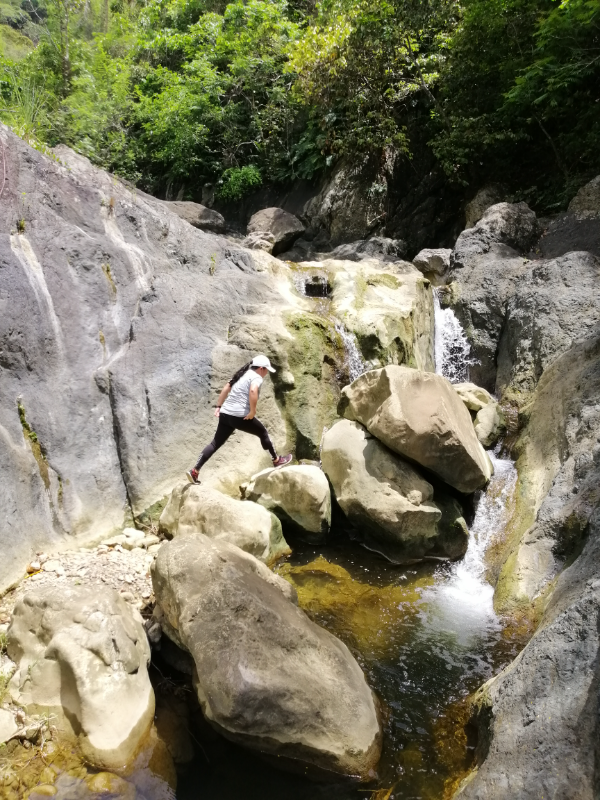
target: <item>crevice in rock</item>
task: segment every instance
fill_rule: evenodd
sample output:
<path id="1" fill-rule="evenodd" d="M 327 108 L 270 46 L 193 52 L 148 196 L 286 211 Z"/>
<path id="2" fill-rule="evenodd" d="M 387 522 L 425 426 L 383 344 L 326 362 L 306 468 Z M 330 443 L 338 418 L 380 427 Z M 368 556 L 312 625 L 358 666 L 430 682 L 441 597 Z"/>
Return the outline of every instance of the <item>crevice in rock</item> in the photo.
<path id="1" fill-rule="evenodd" d="M 107 372 L 107 384 L 109 401 L 111 412 L 113 428 L 113 434 L 119 465 L 127 502 L 127 508 L 132 520 L 134 517 L 133 506 L 129 491 L 128 483 L 126 475 L 126 467 L 125 458 L 123 452 L 123 438 L 116 406 L 116 400 L 114 394 L 112 379 L 112 373 Z"/>

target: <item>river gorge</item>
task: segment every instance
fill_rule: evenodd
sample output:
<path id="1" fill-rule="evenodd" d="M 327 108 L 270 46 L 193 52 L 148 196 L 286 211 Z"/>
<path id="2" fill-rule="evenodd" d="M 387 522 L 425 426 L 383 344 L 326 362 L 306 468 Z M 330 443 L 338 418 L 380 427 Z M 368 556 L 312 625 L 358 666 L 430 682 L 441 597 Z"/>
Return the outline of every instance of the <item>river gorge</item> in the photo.
<path id="1" fill-rule="evenodd" d="M 598 626 L 598 521 L 600 446 L 600 265 L 597 254 L 572 245 L 548 258 L 542 252 L 553 223 L 541 223 L 525 204 L 495 203 L 460 234 L 452 250 L 423 250 L 412 263 L 401 259 L 389 241 L 369 239 L 319 254 L 298 229 L 275 257 L 279 228 L 258 227 L 245 238 L 207 232 L 185 220 L 191 212 L 136 191 L 62 145 L 45 155 L 0 127 L 7 176 L 0 212 L 0 409 L 2 522 L 0 581 L 0 796 L 9 799 L 113 797 L 134 800 L 368 798 L 372 800 L 485 800 L 544 797 L 597 798 Z M 215 397 L 234 371 L 257 352 L 266 353 L 277 370 L 264 385 L 258 411 L 280 452 L 291 448 L 297 462 L 277 472 L 257 441 L 237 433 L 207 465 L 194 487 L 183 476 L 213 434 Z M 593 192 L 590 208 L 563 215 L 562 226 L 598 219 Z"/>

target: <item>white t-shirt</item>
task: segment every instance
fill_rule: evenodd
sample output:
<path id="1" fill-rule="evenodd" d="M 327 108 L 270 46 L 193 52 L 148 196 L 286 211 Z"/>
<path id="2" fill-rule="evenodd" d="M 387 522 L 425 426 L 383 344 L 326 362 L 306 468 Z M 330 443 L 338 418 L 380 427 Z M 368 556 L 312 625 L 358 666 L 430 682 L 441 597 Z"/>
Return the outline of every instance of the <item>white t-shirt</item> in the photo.
<path id="1" fill-rule="evenodd" d="M 223 413 L 243 418 L 250 413 L 249 391 L 251 386 L 256 385 L 259 392 L 264 379 L 250 368 L 233 386 L 230 393 L 222 406 L 221 411 Z"/>

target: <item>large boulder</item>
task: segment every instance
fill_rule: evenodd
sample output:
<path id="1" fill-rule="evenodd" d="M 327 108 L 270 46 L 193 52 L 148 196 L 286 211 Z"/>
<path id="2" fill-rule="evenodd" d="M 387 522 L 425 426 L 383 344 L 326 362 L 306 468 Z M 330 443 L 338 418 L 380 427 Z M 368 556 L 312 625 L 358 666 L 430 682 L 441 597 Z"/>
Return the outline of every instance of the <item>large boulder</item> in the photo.
<path id="1" fill-rule="evenodd" d="M 303 225 L 298 218 L 280 208 L 274 207 L 260 210 L 250 218 L 247 228 L 248 235 L 257 234 L 270 234 L 273 238 L 272 254 L 276 255 L 286 250 L 301 236 L 305 229 Z"/>
<path id="2" fill-rule="evenodd" d="M 524 203 L 511 204 L 502 202 L 492 206 L 486 210 L 482 217 L 473 228 L 467 228 L 457 239 L 453 255 L 453 267 L 463 267 L 467 261 L 475 256 L 489 252 L 492 243 L 501 243 L 520 253 L 528 252 L 540 233 L 539 226 L 535 213 Z"/>
<path id="3" fill-rule="evenodd" d="M 412 262 L 417 269 L 425 275 L 440 278 L 446 273 L 450 266 L 452 250 L 441 248 L 435 249 L 423 249 L 415 257 Z"/>
<path id="4" fill-rule="evenodd" d="M 465 228 L 472 228 L 477 224 L 487 210 L 492 206 L 502 202 L 503 192 L 501 188 L 493 185 L 489 185 L 482 188 L 478 191 L 474 198 L 467 203 L 465 209 Z"/>
<path id="5" fill-rule="evenodd" d="M 322 455 L 323 467 L 333 487 L 336 499 L 354 531 L 354 535 L 366 546 L 396 563 L 410 563 L 428 556 L 457 558 L 465 553 L 468 537 L 464 520 L 454 529 L 447 530 L 440 524 L 442 513 L 433 502 L 433 488 L 413 467 L 396 456 L 356 422 L 341 420 L 325 433 L 323 440 Z"/>
<path id="6" fill-rule="evenodd" d="M 222 234 L 225 230 L 225 219 L 221 214 L 214 210 L 197 203 L 188 201 L 164 201 L 166 207 L 190 224 L 197 228 Z"/>
<path id="7" fill-rule="evenodd" d="M 470 415 L 464 404 L 449 382 L 441 376 L 399 366 L 389 366 L 382 369 L 367 372 L 342 391 L 341 409 L 345 417 L 358 421 L 389 448 L 428 469 L 459 491 L 469 493 L 483 487 L 491 476 L 491 464 L 475 434 Z"/>
<path id="8" fill-rule="evenodd" d="M 331 526 L 331 501 L 329 484 L 323 471 L 316 466 L 306 465 L 295 465 L 282 468 L 265 470 L 253 476 L 248 483 L 242 487 L 246 499 L 259 504 L 273 513 L 280 519 L 286 531 L 290 530 L 308 542 L 316 544 L 324 542 Z"/>
<path id="9" fill-rule="evenodd" d="M 225 738 L 273 758 L 278 766 L 330 778 L 348 777 L 365 779 L 372 776 L 381 751 L 381 734 L 375 700 L 357 663 L 344 643 L 311 621 L 290 599 L 296 596 L 293 588 L 253 557 L 230 544 L 200 536 L 180 537 L 162 546 L 153 567 L 152 578 L 157 601 L 164 615 L 163 626 L 194 658 L 197 676 L 195 687 L 205 717 Z"/>
<path id="10" fill-rule="evenodd" d="M 264 562 L 269 563 L 290 552 L 289 548 L 283 537 L 281 524 L 275 515 L 256 503 L 232 498 L 219 491 L 203 485 L 193 485 L 182 482 L 175 487 L 159 521 L 159 527 L 162 532 L 171 537 L 193 534 L 203 534 L 210 538 L 230 542 Z"/>
<path id="11" fill-rule="evenodd" d="M 7 637 L 8 653 L 18 666 L 9 688 L 14 700 L 32 712 L 52 714 L 52 725 L 76 738 L 85 758 L 95 766 L 109 769 L 122 767 L 130 761 L 148 733 L 154 717 L 154 695 L 148 674 L 150 651 L 142 620 L 138 612 L 114 591 L 97 587 L 76 587 L 63 584 L 41 587 L 25 595 L 16 605 Z"/>
<path id="12" fill-rule="evenodd" d="M 573 214 L 583 217 L 600 217 L 600 174 L 581 188 L 569 204 L 568 211 Z"/>

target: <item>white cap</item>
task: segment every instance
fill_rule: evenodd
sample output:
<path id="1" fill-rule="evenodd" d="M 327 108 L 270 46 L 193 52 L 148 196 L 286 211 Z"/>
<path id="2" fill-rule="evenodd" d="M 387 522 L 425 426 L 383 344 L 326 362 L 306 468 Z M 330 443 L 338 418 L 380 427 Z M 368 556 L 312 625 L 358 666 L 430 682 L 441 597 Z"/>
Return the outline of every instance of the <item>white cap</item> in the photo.
<path id="1" fill-rule="evenodd" d="M 275 369 L 271 367 L 269 359 L 264 355 L 258 355 L 253 358 L 251 366 L 254 367 L 261 367 L 265 368 L 272 373 L 274 373 Z"/>

